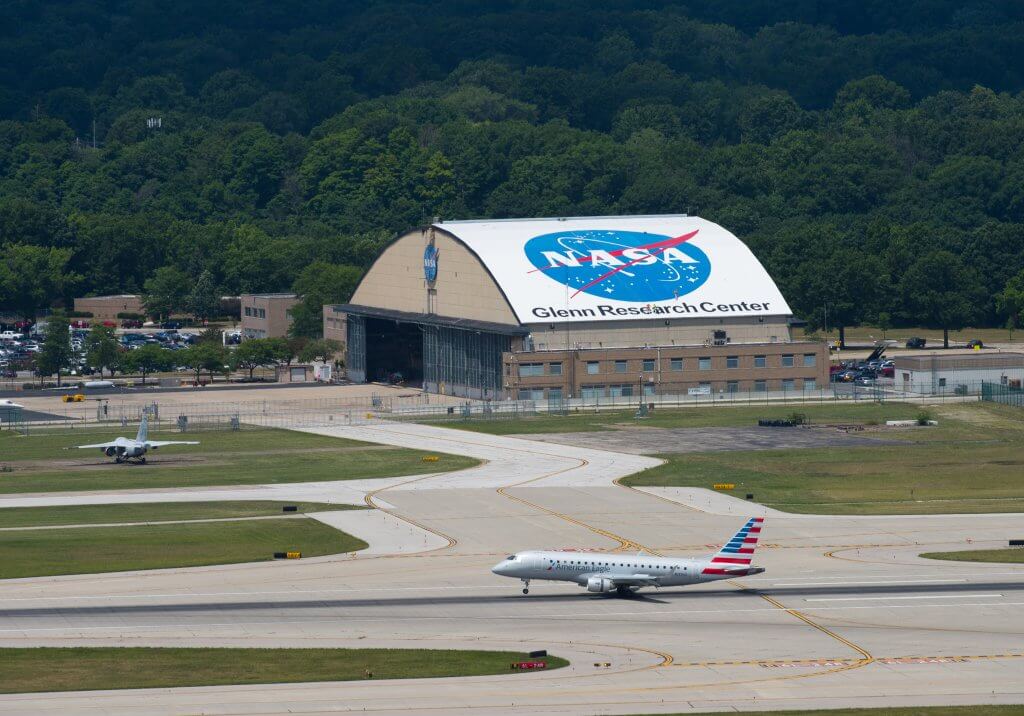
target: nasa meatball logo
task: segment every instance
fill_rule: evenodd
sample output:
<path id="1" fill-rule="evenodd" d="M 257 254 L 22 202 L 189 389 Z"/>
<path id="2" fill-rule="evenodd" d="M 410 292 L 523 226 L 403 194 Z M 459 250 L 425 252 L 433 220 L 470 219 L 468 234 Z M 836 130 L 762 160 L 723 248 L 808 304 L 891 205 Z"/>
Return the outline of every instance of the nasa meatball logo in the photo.
<path id="1" fill-rule="evenodd" d="M 698 230 L 675 236 L 627 231 L 583 230 L 551 233 L 534 237 L 527 242 L 524 249 L 527 258 L 534 267 L 530 274 L 541 274 L 572 289 L 571 298 L 583 293 L 602 298 L 625 302 L 646 303 L 679 298 L 694 291 L 706 282 L 711 272 L 711 262 L 703 250 L 687 242 L 698 234 Z"/>
<path id="2" fill-rule="evenodd" d="M 439 251 L 432 243 L 425 247 L 423 258 L 424 276 L 427 281 L 432 283 L 436 280 L 438 265 Z"/>

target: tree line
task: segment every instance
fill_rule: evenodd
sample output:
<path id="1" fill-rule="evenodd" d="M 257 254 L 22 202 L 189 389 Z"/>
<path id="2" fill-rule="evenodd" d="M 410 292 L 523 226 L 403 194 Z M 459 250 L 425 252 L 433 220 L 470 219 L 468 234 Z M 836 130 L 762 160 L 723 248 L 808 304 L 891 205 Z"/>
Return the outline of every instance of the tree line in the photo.
<path id="1" fill-rule="evenodd" d="M 718 222 L 747 242 L 778 283 L 797 313 L 815 326 L 852 326 L 864 321 L 943 328 L 1020 322 L 1021 304 L 1012 297 L 1024 278 L 1024 26 L 1014 1 L 903 3 L 708 2 L 685 8 L 655 0 L 591 3 L 401 3 L 187 2 L 169 16 L 155 3 L 103 2 L 18 4 L 0 40 L 0 310 L 26 315 L 84 294 L 147 293 L 154 313 L 209 310 L 214 295 L 295 290 L 309 297 L 297 310 L 296 333 L 317 335 L 322 303 L 346 301 L 362 272 L 395 233 L 441 218 L 658 213 L 691 213 Z"/>

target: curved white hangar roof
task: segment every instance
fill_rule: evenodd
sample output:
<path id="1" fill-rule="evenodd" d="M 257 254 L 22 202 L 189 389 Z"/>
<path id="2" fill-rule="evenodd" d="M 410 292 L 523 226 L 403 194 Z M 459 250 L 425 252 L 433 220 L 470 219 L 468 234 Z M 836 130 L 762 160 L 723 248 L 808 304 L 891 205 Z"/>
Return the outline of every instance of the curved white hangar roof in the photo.
<path id="1" fill-rule="evenodd" d="M 591 217 L 556 219 L 491 220 L 442 222 L 433 225 L 457 238 L 474 252 L 497 282 L 521 323 L 584 321 L 649 320 L 653 318 L 769 316 L 790 315 L 791 311 L 776 285 L 752 252 L 734 235 L 710 221 L 683 215 Z"/>

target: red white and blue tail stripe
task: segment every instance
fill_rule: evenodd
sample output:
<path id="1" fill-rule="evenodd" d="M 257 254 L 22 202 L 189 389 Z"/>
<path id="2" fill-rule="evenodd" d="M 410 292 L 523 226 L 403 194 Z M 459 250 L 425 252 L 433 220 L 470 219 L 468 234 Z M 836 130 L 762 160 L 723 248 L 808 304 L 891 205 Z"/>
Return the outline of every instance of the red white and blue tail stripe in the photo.
<path id="1" fill-rule="evenodd" d="M 749 519 L 743 527 L 711 558 L 709 566 L 703 570 L 701 574 L 716 575 L 742 575 L 750 565 L 764 521 L 763 517 L 755 517 Z"/>

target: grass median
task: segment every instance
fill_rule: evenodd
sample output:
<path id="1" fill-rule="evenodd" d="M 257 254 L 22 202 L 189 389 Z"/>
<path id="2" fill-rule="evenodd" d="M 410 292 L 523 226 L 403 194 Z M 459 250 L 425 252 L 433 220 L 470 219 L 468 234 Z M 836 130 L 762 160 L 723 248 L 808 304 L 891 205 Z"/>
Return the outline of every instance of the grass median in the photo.
<path id="1" fill-rule="evenodd" d="M 645 418 L 635 418 L 636 410 L 583 411 L 560 415 L 539 415 L 532 417 L 442 422 L 438 425 L 491 434 L 536 434 L 570 432 L 590 432 L 626 427 L 665 428 L 740 427 L 756 426 L 759 418 L 779 419 L 788 417 L 794 413 L 805 415 L 813 424 L 828 423 L 858 424 L 879 423 L 890 420 L 915 418 L 921 410 L 920 406 L 903 403 L 847 403 L 832 402 L 822 404 L 724 405 L 711 403 L 682 408 L 657 408 Z"/>
<path id="2" fill-rule="evenodd" d="M 937 560 L 962 561 L 992 563 L 1024 564 L 1024 548 L 1004 548 L 989 550 L 972 550 L 943 552 L 921 553 L 919 557 Z"/>
<path id="3" fill-rule="evenodd" d="M 16 508 L 0 508 L 0 529 L 44 526 L 152 522 L 165 522 L 186 520 L 233 519 L 284 515 L 283 509 L 285 505 L 295 506 L 297 514 L 321 511 L 367 509 L 363 506 L 315 503 L 259 501 L 225 501 L 218 502 L 137 503 L 57 506 Z"/>
<path id="4" fill-rule="evenodd" d="M 282 519 L 247 520 L 226 522 L 198 522 L 136 526 L 25 530 L 0 532 L 0 579 L 213 565 L 271 560 L 275 552 L 300 551 L 304 558 L 357 551 L 368 547 L 364 541 L 307 517 Z"/>
<path id="5" fill-rule="evenodd" d="M 304 682 L 363 680 L 371 673 L 373 680 L 470 676 L 517 673 L 510 669 L 510 663 L 531 660 L 526 654 L 513 652 L 401 649 L 293 649 L 74 647 L 70 648 L 0 648 L 0 693 L 16 693 Z M 563 668 L 568 662 L 558 657 L 547 657 L 548 669 Z"/>
<path id="6" fill-rule="evenodd" d="M 477 460 L 466 457 L 364 443 L 291 431 L 261 430 L 233 432 L 204 432 L 188 436 L 202 442 L 197 446 L 172 446 L 150 454 L 148 465 L 116 464 L 96 450 L 63 450 L 72 445 L 91 443 L 100 437 L 94 434 L 18 436 L 0 432 L 0 459 L 11 471 L 0 473 L 0 494 L 42 492 L 241 485 L 362 479 L 423 474 L 463 469 L 478 464 Z M 426 456 L 438 456 L 438 461 L 423 461 Z M 105 435 L 104 440 L 113 437 L 116 432 Z"/>

